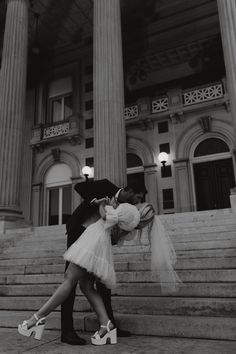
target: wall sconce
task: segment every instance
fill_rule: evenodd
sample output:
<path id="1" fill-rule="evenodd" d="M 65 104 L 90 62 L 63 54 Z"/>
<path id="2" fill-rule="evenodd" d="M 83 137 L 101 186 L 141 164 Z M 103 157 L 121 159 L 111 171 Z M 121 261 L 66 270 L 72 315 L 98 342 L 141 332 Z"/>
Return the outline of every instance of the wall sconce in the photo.
<path id="1" fill-rule="evenodd" d="M 85 166 L 82 168 L 82 172 L 85 177 L 86 181 L 90 180 L 89 179 L 90 174 L 91 175 L 92 170 L 89 166 Z"/>
<path id="2" fill-rule="evenodd" d="M 164 168 L 166 166 L 164 165 L 168 162 L 169 156 L 166 152 L 161 152 L 158 156 L 158 160 L 160 161 Z"/>

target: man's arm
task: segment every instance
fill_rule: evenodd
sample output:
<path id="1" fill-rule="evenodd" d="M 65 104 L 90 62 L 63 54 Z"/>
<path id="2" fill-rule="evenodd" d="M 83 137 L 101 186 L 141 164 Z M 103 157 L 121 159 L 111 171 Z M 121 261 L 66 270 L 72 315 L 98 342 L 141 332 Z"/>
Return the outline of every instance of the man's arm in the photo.
<path id="1" fill-rule="evenodd" d="M 89 202 L 91 202 L 94 198 L 100 199 L 107 196 L 110 198 L 115 195 L 120 188 L 113 184 L 113 183 L 106 179 L 101 180 L 77 183 L 75 187 L 76 192 L 85 200 Z"/>

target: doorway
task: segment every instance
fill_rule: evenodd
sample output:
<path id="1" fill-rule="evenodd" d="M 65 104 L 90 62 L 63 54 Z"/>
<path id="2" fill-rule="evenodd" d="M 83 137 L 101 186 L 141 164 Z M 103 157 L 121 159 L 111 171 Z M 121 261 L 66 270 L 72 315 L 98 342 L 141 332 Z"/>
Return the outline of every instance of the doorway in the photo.
<path id="1" fill-rule="evenodd" d="M 44 219 L 44 225 L 61 225 L 66 223 L 71 214 L 72 210 L 72 187 L 71 178 L 72 174 L 69 166 L 63 163 L 56 163 L 48 170 L 45 176 L 45 188 Z"/>
<path id="2" fill-rule="evenodd" d="M 198 211 L 202 210 L 206 210 L 226 208 L 230 208 L 230 189 L 234 187 L 235 183 L 233 165 L 232 158 L 227 158 L 229 159 L 224 159 L 205 162 L 197 163 L 193 164 L 194 174 L 197 209 Z"/>

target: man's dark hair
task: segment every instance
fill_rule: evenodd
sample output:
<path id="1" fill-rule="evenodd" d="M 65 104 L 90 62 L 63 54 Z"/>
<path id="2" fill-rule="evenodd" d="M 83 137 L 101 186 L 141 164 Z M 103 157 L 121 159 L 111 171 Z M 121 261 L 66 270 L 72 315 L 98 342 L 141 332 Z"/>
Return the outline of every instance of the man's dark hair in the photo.
<path id="1" fill-rule="evenodd" d="M 138 193 L 142 192 L 142 193 L 146 194 L 147 192 L 147 190 L 144 184 L 145 183 L 135 182 L 131 182 L 133 183 L 129 183 L 124 189 L 126 191 L 132 190 L 133 192 Z"/>

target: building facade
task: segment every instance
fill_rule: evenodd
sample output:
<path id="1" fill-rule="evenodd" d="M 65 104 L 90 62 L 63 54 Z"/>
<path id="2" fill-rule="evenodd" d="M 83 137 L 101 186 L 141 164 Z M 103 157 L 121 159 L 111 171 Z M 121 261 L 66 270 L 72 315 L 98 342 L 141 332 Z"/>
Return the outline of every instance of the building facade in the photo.
<path id="1" fill-rule="evenodd" d="M 0 86 L 0 182 L 1 186 L 0 211 L 2 229 L 21 220 L 36 226 L 64 224 L 81 199 L 73 190 L 74 185 L 84 179 L 82 169 L 86 164 L 94 169 L 94 178 L 107 178 L 121 186 L 134 179 L 143 179 L 148 190 L 147 198 L 154 206 L 159 214 L 230 208 L 230 194 L 235 186 L 235 122 L 236 116 L 235 67 L 235 0 L 190 1 L 172 1 L 170 5 L 163 1 L 151 1 L 85 0 L 57 1 L 57 8 L 53 0 L 7 0 L 1 7 L 2 28 Z M 159 159 L 162 151 L 169 155 L 165 164 Z"/>

